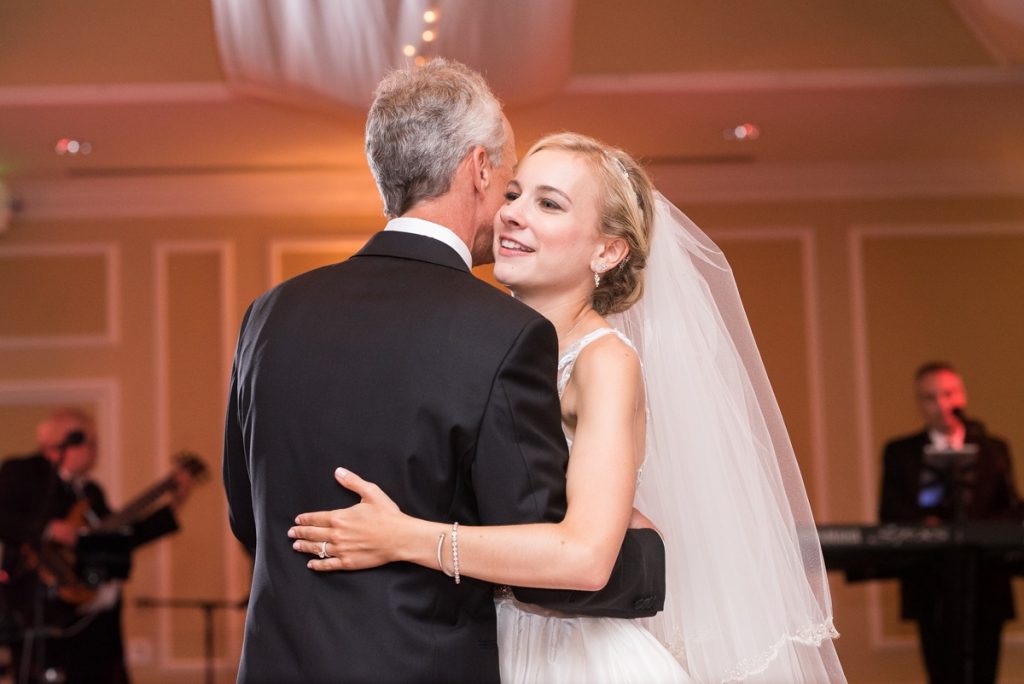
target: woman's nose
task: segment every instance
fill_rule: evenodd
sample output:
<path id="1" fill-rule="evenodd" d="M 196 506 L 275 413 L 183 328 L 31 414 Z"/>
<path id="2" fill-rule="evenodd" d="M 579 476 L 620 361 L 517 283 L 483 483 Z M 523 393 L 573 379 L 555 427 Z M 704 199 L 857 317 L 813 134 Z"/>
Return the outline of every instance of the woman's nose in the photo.
<path id="1" fill-rule="evenodd" d="M 499 210 L 498 214 L 501 221 L 505 226 L 518 228 L 521 227 L 521 215 L 519 211 L 518 197 L 517 199 L 506 202 Z"/>

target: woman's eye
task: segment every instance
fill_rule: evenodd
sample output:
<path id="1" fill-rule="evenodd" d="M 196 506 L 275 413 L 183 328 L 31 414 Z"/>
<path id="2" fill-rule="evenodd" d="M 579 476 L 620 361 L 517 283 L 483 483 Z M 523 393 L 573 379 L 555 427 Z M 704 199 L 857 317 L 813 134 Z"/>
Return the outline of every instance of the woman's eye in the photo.
<path id="1" fill-rule="evenodd" d="M 543 208 L 557 210 L 561 209 L 560 205 L 554 201 L 549 199 L 543 199 L 539 201 Z"/>
<path id="2" fill-rule="evenodd" d="M 519 196 L 519 194 L 515 192 L 511 191 L 507 191 L 504 195 L 505 200 L 509 202 L 516 200 Z"/>

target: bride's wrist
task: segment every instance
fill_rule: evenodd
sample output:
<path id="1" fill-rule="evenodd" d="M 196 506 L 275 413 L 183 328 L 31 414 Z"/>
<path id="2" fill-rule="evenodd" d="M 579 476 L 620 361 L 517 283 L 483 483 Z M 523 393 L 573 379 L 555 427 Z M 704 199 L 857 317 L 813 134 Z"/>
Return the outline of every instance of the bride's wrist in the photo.
<path id="1" fill-rule="evenodd" d="M 414 519 L 410 519 L 412 524 L 408 527 L 409 537 L 415 539 L 414 545 L 415 549 L 414 556 L 404 559 L 428 568 L 439 569 L 437 562 L 439 543 L 441 548 L 441 556 L 445 559 L 450 558 L 450 539 L 447 533 L 451 526 L 441 523 L 436 523 Z M 438 542 L 442 534 L 446 535 L 443 541 Z M 407 545 L 412 549 L 413 544 Z"/>
<path id="2" fill-rule="evenodd" d="M 435 524 L 408 516 L 403 514 L 395 530 L 396 537 L 393 549 L 396 556 L 391 560 L 409 562 L 429 567 L 431 560 L 435 554 L 437 534 L 434 530 Z"/>

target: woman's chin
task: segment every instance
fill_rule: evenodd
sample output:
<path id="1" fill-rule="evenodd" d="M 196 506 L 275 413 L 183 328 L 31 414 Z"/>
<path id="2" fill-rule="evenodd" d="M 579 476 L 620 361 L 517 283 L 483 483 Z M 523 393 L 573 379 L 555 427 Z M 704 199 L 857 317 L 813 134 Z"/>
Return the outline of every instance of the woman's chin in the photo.
<path id="1" fill-rule="evenodd" d="M 515 275 L 515 269 L 506 263 L 503 263 L 499 257 L 495 262 L 493 269 L 493 276 L 496 281 L 502 285 L 510 288 L 514 285 L 516 280 Z"/>

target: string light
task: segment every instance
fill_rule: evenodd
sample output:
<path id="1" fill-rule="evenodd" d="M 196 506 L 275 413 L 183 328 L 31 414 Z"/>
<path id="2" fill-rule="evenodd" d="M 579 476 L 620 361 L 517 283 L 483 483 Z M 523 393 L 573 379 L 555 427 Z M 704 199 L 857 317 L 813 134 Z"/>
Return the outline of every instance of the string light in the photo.
<path id="1" fill-rule="evenodd" d="M 435 50 L 429 49 L 431 44 L 437 40 L 439 33 L 438 25 L 439 19 L 439 13 L 437 9 L 428 9 L 422 14 L 423 28 L 419 36 L 419 44 L 411 43 L 403 46 L 402 53 L 406 58 L 411 58 L 415 65 L 421 66 L 427 63 L 434 54 Z"/>

